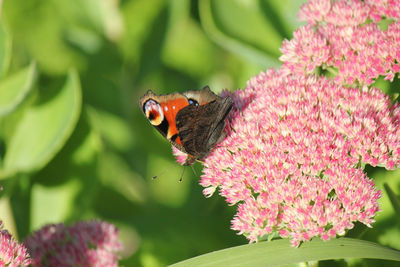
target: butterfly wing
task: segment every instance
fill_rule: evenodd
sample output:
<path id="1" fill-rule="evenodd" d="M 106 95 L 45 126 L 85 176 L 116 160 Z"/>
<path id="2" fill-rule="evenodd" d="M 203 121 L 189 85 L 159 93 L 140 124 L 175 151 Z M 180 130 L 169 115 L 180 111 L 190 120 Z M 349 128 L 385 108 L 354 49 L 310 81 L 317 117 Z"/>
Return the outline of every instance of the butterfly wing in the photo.
<path id="1" fill-rule="evenodd" d="M 185 95 L 188 99 L 192 99 L 199 103 L 199 105 L 203 105 L 211 102 L 215 100 L 220 100 L 221 98 L 210 90 L 209 86 L 205 86 L 202 90 L 195 90 L 184 92 L 183 95 Z"/>
<path id="2" fill-rule="evenodd" d="M 172 144 L 180 150 L 186 152 L 180 141 L 178 137 L 178 131 L 176 127 L 175 121 L 175 117 L 179 110 L 189 105 L 187 97 L 183 95 L 178 93 L 174 93 L 166 95 L 157 95 L 149 90 L 144 96 L 140 98 L 139 103 L 141 107 L 142 111 L 151 124 Z"/>
<path id="3" fill-rule="evenodd" d="M 209 154 L 211 150 L 222 138 L 225 125 L 225 119 L 232 107 L 232 100 L 228 97 L 223 99 L 216 96 L 220 99 L 209 102 L 209 103 L 197 106 L 193 105 L 188 106 L 179 111 L 176 117 L 176 124 L 182 144 L 186 152 L 195 158 L 200 160 L 204 158 Z"/>

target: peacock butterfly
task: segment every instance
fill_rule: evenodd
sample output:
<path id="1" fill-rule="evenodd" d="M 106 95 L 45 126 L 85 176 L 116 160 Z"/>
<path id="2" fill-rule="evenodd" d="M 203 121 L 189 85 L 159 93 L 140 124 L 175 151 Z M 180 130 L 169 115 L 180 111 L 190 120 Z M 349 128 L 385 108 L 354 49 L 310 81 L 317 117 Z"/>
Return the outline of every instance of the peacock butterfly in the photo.
<path id="1" fill-rule="evenodd" d="M 213 147 L 221 141 L 225 136 L 225 119 L 232 108 L 232 101 L 230 97 L 223 98 L 213 93 L 207 85 L 201 90 L 195 90 L 182 93 L 174 93 L 166 95 L 157 95 L 149 90 L 145 95 L 140 98 L 140 105 L 144 114 L 151 124 L 173 145 L 180 150 L 188 155 L 183 165 L 191 165 L 197 160 L 203 160 L 212 151 Z"/>

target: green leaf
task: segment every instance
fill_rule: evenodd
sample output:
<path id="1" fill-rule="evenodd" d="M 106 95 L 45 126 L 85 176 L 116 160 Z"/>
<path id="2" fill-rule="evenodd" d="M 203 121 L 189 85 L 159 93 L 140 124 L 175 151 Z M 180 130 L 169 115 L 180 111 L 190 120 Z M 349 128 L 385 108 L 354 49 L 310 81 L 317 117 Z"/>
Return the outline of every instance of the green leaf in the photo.
<path id="1" fill-rule="evenodd" d="M 31 178 L 34 182 L 32 189 L 32 210 L 31 229 L 35 229 L 44 224 L 50 222 L 70 222 L 82 219 L 82 216 L 90 211 L 94 200 L 97 195 L 100 183 L 98 158 L 102 150 L 102 143 L 99 135 L 90 125 L 88 121 L 86 109 L 83 107 L 80 118 L 71 136 L 63 147 L 51 161 Z M 46 201 L 52 201 L 50 205 L 45 205 Z"/>
<path id="2" fill-rule="evenodd" d="M 249 1 L 245 2 L 241 1 L 219 1 L 205 0 L 199 2 L 199 9 L 201 22 L 204 29 L 209 36 L 217 43 L 228 50 L 257 64 L 262 67 L 280 66 L 280 62 L 276 59 L 279 54 L 279 48 L 283 38 L 263 16 L 256 2 Z"/>
<path id="3" fill-rule="evenodd" d="M 78 120 L 81 108 L 81 92 L 78 75 L 74 70 L 68 76 L 64 86 L 53 95 L 45 100 L 28 107 L 16 126 L 15 131 L 6 145 L 6 150 L 3 169 L 0 173 L 0 177 L 8 176 L 16 172 L 28 172 L 40 169 L 59 151 L 71 134 Z"/>
<path id="4" fill-rule="evenodd" d="M 68 33 L 67 29 L 75 24 L 83 24 L 82 19 L 89 17 L 84 12 L 85 10 L 79 3 L 86 1 L 68 1 L 51 1 L 27 2 L 24 0 L 14 0 L 10 1 L 3 1 L 2 10 L 2 18 L 7 24 L 7 29 L 13 37 L 13 43 L 15 43 L 16 50 L 13 56 L 16 60 L 21 59 L 21 52 L 25 53 L 35 59 L 42 73 L 48 73 L 60 75 L 65 75 L 71 67 L 78 68 L 85 68 L 87 63 L 86 59 L 81 52 L 69 43 L 66 39 Z M 82 13 L 81 21 L 77 18 Z M 29 9 L 29 16 L 25 11 Z"/>
<path id="5" fill-rule="evenodd" d="M 11 54 L 12 48 L 11 50 L 12 44 L 12 40 L 10 35 L 5 28 L 3 23 L 0 22 L 0 79 L 3 79 L 2 78 L 7 71 L 11 60 Z"/>
<path id="6" fill-rule="evenodd" d="M 1 81 L 0 86 L 0 117 L 8 114 L 17 108 L 22 102 L 28 94 L 32 88 L 35 80 L 36 74 L 36 65 L 33 61 L 29 66 L 12 75 Z"/>
<path id="7" fill-rule="evenodd" d="M 88 115 L 91 123 L 94 127 L 101 135 L 107 143 L 109 145 L 121 151 L 126 151 L 132 147 L 134 134 L 131 130 L 128 122 L 119 116 L 103 110 L 97 109 L 93 107 L 87 106 Z"/>
<path id="8" fill-rule="evenodd" d="M 133 203 L 144 203 L 148 198 L 148 194 L 147 190 L 146 185 L 141 176 L 131 170 L 127 164 L 123 160 L 120 156 L 110 151 L 106 152 L 108 153 L 104 153 L 99 156 L 98 172 L 102 182 L 107 188 L 115 190 L 117 192 Z"/>
<path id="9" fill-rule="evenodd" d="M 384 187 L 386 191 L 394 209 L 398 216 L 399 214 L 400 216 L 400 200 L 398 196 L 394 193 L 387 183 L 384 183 Z"/>
<path id="10" fill-rule="evenodd" d="M 290 247 L 289 241 L 286 239 L 275 240 L 270 242 L 264 242 L 234 247 L 213 252 L 180 262 L 171 266 L 179 267 L 188 266 L 273 266 L 289 264 L 293 263 L 333 259 L 352 258 L 367 258 L 400 261 L 400 251 L 385 247 L 378 244 L 362 240 L 346 238 L 337 238 L 325 242 L 319 239 L 312 240 L 303 244 L 298 248 Z"/>
<path id="11" fill-rule="evenodd" d="M 199 24 L 190 17 L 190 2 L 185 0 L 181 0 L 177 1 L 171 1 L 169 4 L 169 22 L 167 30 L 168 33 L 165 38 L 165 43 L 162 49 L 162 59 L 165 64 L 174 68 L 193 77 L 198 77 L 212 72 L 214 67 L 216 52 L 215 45 L 209 40 L 201 28 Z"/>
<path id="12" fill-rule="evenodd" d="M 122 39 L 121 46 L 122 52 L 125 58 L 129 60 L 129 61 L 138 62 L 142 56 L 146 41 L 151 33 L 154 24 L 160 29 L 160 24 L 156 24 L 157 20 L 161 15 L 166 5 L 165 1 L 161 0 L 147 0 L 145 1 L 127 1 L 121 6 L 121 10 L 123 17 L 125 29 L 125 32 Z M 157 49 L 153 48 L 149 50 L 153 53 L 157 53 Z"/>
<path id="13" fill-rule="evenodd" d="M 65 183 L 54 186 L 46 186 L 36 183 L 32 186 L 31 202 L 32 200 L 31 209 L 32 212 L 31 217 L 31 221 L 30 230 L 37 230 L 44 225 L 50 222 L 65 222 L 69 215 L 76 209 L 81 207 L 76 207 L 75 199 L 77 194 L 83 189 L 79 179 L 70 179 Z"/>

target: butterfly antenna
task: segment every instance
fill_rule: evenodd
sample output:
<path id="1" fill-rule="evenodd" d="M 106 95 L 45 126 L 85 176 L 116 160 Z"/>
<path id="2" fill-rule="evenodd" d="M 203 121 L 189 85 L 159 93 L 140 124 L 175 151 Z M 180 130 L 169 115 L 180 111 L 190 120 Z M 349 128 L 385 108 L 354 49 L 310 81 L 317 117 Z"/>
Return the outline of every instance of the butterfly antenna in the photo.
<path id="1" fill-rule="evenodd" d="M 157 175 L 153 176 L 152 179 L 154 180 L 163 174 L 169 171 L 171 168 L 168 168 L 166 169 Z"/>
<path id="2" fill-rule="evenodd" d="M 191 168 L 193 172 L 195 175 L 196 176 L 198 176 L 192 164 L 191 167 Z"/>
<path id="3" fill-rule="evenodd" d="M 183 170 L 181 176 L 179 180 L 179 182 L 182 182 L 184 173 L 186 169 L 186 166 L 183 166 Z"/>

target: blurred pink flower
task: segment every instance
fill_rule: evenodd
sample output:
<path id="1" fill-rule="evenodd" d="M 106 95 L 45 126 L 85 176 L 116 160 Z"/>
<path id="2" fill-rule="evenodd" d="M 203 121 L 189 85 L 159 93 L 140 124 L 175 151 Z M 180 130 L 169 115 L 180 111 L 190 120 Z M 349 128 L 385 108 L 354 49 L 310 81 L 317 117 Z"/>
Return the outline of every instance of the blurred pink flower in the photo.
<path id="1" fill-rule="evenodd" d="M 14 240 L 7 230 L 2 230 L 2 223 L 0 220 L 0 266 L 18 267 L 23 266 L 27 266 L 31 264 L 31 260 L 26 248 L 25 248 L 23 244 L 19 244 L 18 242 Z"/>
<path id="2" fill-rule="evenodd" d="M 27 238 L 24 242 L 33 258 L 32 266 L 58 266 L 62 267 L 75 266 L 95 266 L 99 267 L 118 266 L 117 252 L 122 249 L 122 245 L 118 240 L 118 229 L 113 225 L 105 222 L 97 221 L 91 221 L 89 222 L 78 222 L 72 226 L 68 227 L 63 224 L 48 225 L 37 231 Z"/>
<path id="3" fill-rule="evenodd" d="M 400 1 L 395 0 L 377 1 L 362 1 L 358 0 L 344 1 L 337 1 L 323 0 L 321 1 L 311 1 L 302 6 L 299 15 L 300 19 L 305 20 L 309 23 L 295 31 L 292 40 L 284 42 L 281 49 L 282 53 L 280 59 L 283 63 L 283 71 L 287 73 L 309 74 L 315 72 L 317 68 L 333 70 L 337 73 L 334 79 L 338 84 L 357 85 L 370 85 L 381 75 L 392 82 L 395 74 L 400 72 L 400 26 L 399 22 L 400 16 Z M 378 23 L 384 17 L 388 22 L 388 27 L 385 31 Z"/>
<path id="4" fill-rule="evenodd" d="M 370 8 L 370 12 L 369 17 L 373 20 L 377 22 L 381 21 L 383 19 L 381 18 L 394 19 L 399 19 L 400 17 L 400 2 L 397 0 L 364 0 L 364 1 Z"/>
<path id="5" fill-rule="evenodd" d="M 172 144 L 171 148 L 172 146 L 172 152 L 175 157 L 176 157 L 177 162 L 183 165 L 185 163 L 187 156 L 187 154 L 181 151 L 174 146 Z"/>
<path id="6" fill-rule="evenodd" d="M 392 105 L 389 98 L 376 88 L 362 91 L 356 88 L 344 88 L 323 77 L 286 74 L 270 70 L 251 79 L 244 91 L 239 90 L 230 95 L 234 103 L 234 109 L 229 117 L 228 136 L 205 160 L 201 182 L 206 196 L 211 196 L 217 188 L 230 205 L 238 204 L 238 211 L 232 222 L 232 228 L 247 236 L 250 241 L 255 241 L 265 235 L 277 233 L 282 237 L 289 237 L 294 246 L 315 236 L 325 239 L 345 234 L 345 230 L 353 228 L 353 222 L 358 221 L 370 226 L 376 213 L 379 209 L 377 200 L 380 196 L 373 183 L 362 170 L 363 164 L 379 165 L 391 169 L 400 165 L 400 105 Z"/>

